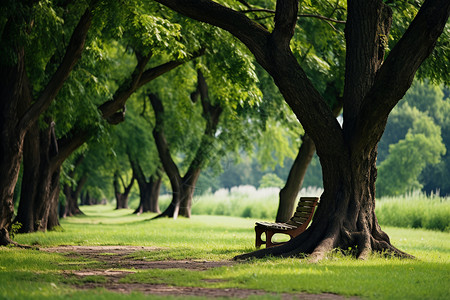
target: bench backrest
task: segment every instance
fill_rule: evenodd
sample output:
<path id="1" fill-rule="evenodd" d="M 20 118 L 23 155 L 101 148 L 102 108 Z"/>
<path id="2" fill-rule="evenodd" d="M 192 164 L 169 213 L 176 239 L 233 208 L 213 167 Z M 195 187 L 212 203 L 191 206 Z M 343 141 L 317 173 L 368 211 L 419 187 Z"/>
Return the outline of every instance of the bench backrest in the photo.
<path id="1" fill-rule="evenodd" d="M 311 221 L 315 208 L 316 207 L 319 200 L 319 197 L 301 197 L 298 204 L 295 212 L 291 219 L 287 222 L 285 223 L 298 227 L 305 223 L 309 223 Z"/>

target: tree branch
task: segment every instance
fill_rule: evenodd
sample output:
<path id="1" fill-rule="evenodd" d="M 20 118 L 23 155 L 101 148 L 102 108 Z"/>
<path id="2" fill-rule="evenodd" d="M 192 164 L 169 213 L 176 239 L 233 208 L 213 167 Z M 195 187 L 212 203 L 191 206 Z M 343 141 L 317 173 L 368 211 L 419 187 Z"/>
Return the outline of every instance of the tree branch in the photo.
<path id="1" fill-rule="evenodd" d="M 64 161 L 76 150 L 88 140 L 91 136 L 92 130 L 85 129 L 81 130 L 76 128 L 72 130 L 66 135 L 62 138 L 58 139 L 58 143 L 59 149 L 58 153 L 52 158 L 52 164 L 54 171 L 57 167 L 61 166 Z"/>
<path id="2" fill-rule="evenodd" d="M 161 161 L 164 169 L 170 180 L 173 188 L 180 185 L 181 181 L 181 176 L 178 168 L 172 158 L 168 144 L 164 134 L 164 122 L 163 118 L 164 110 L 162 103 L 158 96 L 154 94 L 150 94 L 149 98 L 155 113 L 156 122 L 155 126 L 153 130 L 153 134 L 159 155 Z M 173 184 L 172 181 L 176 181 Z"/>
<path id="3" fill-rule="evenodd" d="M 402 37 L 392 50 L 378 72 L 375 78 L 374 84 L 364 100 L 358 124 L 356 126 L 359 135 L 367 134 L 367 132 L 372 132 L 374 140 L 379 141 L 383 132 L 374 132 L 371 128 L 384 125 L 390 112 L 398 102 L 404 95 L 411 85 L 416 71 L 423 62 L 431 53 L 434 48 L 438 38 L 443 31 L 450 14 L 450 1 L 446 0 L 427 0 L 422 6 L 418 13 Z"/>
<path id="4" fill-rule="evenodd" d="M 272 33 L 273 39 L 279 44 L 289 48 L 289 43 L 293 36 L 297 20 L 298 4 L 298 0 L 277 0 L 275 16 L 275 25 L 274 29 Z"/>
<path id="5" fill-rule="evenodd" d="M 247 46 L 256 57 L 258 61 L 264 58 L 264 48 L 270 33 L 262 26 L 250 19 L 243 13 L 231 9 L 209 0 L 155 0 L 158 2 L 186 16 L 221 28 L 231 33 Z"/>
<path id="6" fill-rule="evenodd" d="M 206 0 L 155 0 L 174 10 L 191 18 L 217 26 L 228 31 L 244 43 L 255 57 L 258 63 L 271 75 L 286 101 L 315 143 L 319 154 L 326 153 L 333 155 L 339 155 L 337 150 L 343 145 L 343 137 L 341 127 L 334 117 L 330 109 L 308 78 L 289 48 L 289 42 L 295 26 L 297 11 L 297 0 L 277 1 L 278 16 L 276 16 L 276 28 L 272 34 L 257 23 L 247 18 L 244 14 L 222 6 L 212 1 Z M 336 147 L 328 147 L 331 140 Z"/>
<path id="7" fill-rule="evenodd" d="M 117 124 L 123 121 L 124 116 L 124 112 L 117 114 L 117 111 L 123 108 L 126 102 L 131 95 L 135 92 L 138 87 L 140 87 L 139 83 L 144 72 L 146 66 L 152 55 L 151 53 L 144 57 L 137 56 L 138 58 L 138 62 L 130 78 L 121 84 L 113 96 L 113 99 L 106 102 L 99 106 L 99 110 L 102 112 L 102 117 L 112 124 Z"/>
<path id="8" fill-rule="evenodd" d="M 339 20 L 327 17 L 322 15 L 312 14 L 297 14 L 297 17 L 300 18 L 315 18 L 326 21 L 342 24 L 345 24 L 346 22 L 347 21 Z M 250 9 L 241 11 L 242 13 L 261 12 L 265 12 L 273 14 L 275 14 L 275 12 L 274 10 L 266 9 Z"/>
<path id="9" fill-rule="evenodd" d="M 61 63 L 38 99 L 25 113 L 21 119 L 18 127 L 27 130 L 38 117 L 42 113 L 45 111 L 54 99 L 60 90 L 70 74 L 72 70 L 80 58 L 85 46 L 86 37 L 92 21 L 92 15 L 91 8 L 88 8 L 81 17 L 73 32 L 65 54 Z"/>

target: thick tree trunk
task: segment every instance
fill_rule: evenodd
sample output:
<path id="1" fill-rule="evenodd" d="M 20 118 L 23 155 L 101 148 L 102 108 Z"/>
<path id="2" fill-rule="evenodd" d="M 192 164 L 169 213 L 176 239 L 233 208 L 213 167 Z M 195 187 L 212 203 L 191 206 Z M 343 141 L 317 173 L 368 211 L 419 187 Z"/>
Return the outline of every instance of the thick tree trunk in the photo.
<path id="1" fill-rule="evenodd" d="M 201 169 L 196 169 L 192 174 L 188 174 L 183 178 L 181 190 L 182 190 L 180 202 L 179 215 L 189 218 L 191 217 L 191 211 L 196 184 L 198 179 L 200 175 Z"/>
<path id="2" fill-rule="evenodd" d="M 279 204 L 275 222 L 287 222 L 293 215 L 298 194 L 302 186 L 307 169 L 315 152 L 315 146 L 313 141 L 305 134 L 302 138 L 302 143 L 296 158 L 294 161 L 289 173 L 285 186 L 280 190 L 279 197 Z"/>
<path id="3" fill-rule="evenodd" d="M 191 211 L 193 200 L 192 202 L 196 183 L 199 177 L 201 170 L 197 169 L 192 175 L 183 177 L 181 180 L 175 183 L 171 184 L 172 190 L 172 198 L 171 202 L 164 212 L 154 218 L 164 217 L 168 217 L 176 219 L 179 215 L 187 218 L 191 218 Z"/>
<path id="4" fill-rule="evenodd" d="M 23 45 L 9 45 L 15 56 L 11 61 L 4 61 L 3 56 L 0 65 L 0 109 L 1 113 L 0 124 L 1 145 L 0 152 L 0 167 L 5 175 L 0 177 L 0 236 L 1 244 L 10 239 L 6 236 L 10 228 L 14 210 L 12 199 L 19 172 L 20 162 L 22 155 L 24 138 L 27 130 L 33 125 L 54 99 L 76 63 L 80 57 L 83 50 L 86 36 L 91 23 L 92 13 L 87 9 L 74 30 L 61 63 L 38 98 L 31 106 L 31 90 L 25 70 L 25 54 Z M 29 19 L 21 15 L 16 15 L 8 19 L 2 33 L 1 42 L 18 41 L 13 35 L 20 34 L 16 31 L 32 27 L 23 20 Z"/>
<path id="5" fill-rule="evenodd" d="M 314 155 L 316 149 L 314 143 L 310 137 L 305 133 L 302 139 L 302 143 L 296 158 L 290 170 L 285 186 L 280 190 L 279 197 L 279 205 L 276 218 L 276 222 L 286 222 L 293 216 L 295 208 L 297 196 L 302 187 L 305 175 L 308 167 Z M 338 94 L 336 97 L 336 101 L 333 108 L 333 113 L 336 118 L 338 117 L 342 109 L 342 99 Z"/>
<path id="6" fill-rule="evenodd" d="M 40 153 L 39 142 L 39 128 L 37 125 L 33 125 L 28 131 L 24 141 L 23 170 L 20 198 L 17 215 L 14 221 L 20 223 L 21 227 L 19 232 L 23 233 L 34 232 L 35 230 L 34 201 L 36 197 L 37 189 L 33 188 L 39 180 Z"/>
<path id="7" fill-rule="evenodd" d="M 22 185 L 21 198 L 19 205 L 18 214 L 15 220 L 23 225 L 19 232 L 33 232 L 39 230 L 44 231 L 59 225 L 57 207 L 58 207 L 59 191 L 60 165 L 51 160 L 56 155 L 58 151 L 52 123 L 47 129 L 37 134 L 36 133 L 40 131 L 36 123 L 27 136 L 27 146 L 24 152 L 24 169 Z"/>
<path id="8" fill-rule="evenodd" d="M 23 148 L 23 140 L 25 135 L 25 131 L 19 127 L 20 116 L 23 112 L 25 106 L 32 101 L 29 92 L 28 81 L 26 77 L 25 64 L 25 56 L 24 49 L 17 47 L 15 52 L 16 56 L 16 63 L 0 61 L 0 137 L 1 141 L 0 146 L 0 168 L 2 171 L 2 176 L 0 176 L 0 245 L 5 245 L 12 243 L 8 233 L 10 229 L 14 212 L 13 195 L 19 172 Z M 2 41 L 13 37 L 7 37 L 8 29 L 14 25 L 8 20 L 3 32 Z"/>

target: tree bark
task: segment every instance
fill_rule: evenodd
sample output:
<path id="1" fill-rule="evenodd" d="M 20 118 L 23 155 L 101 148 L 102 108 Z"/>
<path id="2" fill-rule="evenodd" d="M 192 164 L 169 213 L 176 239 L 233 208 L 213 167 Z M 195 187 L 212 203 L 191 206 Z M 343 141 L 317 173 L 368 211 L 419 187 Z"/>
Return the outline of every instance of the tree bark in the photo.
<path id="1" fill-rule="evenodd" d="M 60 187 L 59 182 L 62 163 L 82 144 L 89 133 L 85 131 L 75 135 L 73 138 L 68 136 L 58 140 L 55 135 L 54 129 L 55 124 L 49 120 L 47 129 L 40 130 L 37 123 L 30 129 L 27 138 L 27 147 L 24 148 L 24 167 L 21 196 L 16 221 L 22 224 L 21 232 L 33 232 L 38 230 L 45 231 L 59 225 L 58 216 L 58 208 Z"/>
<path id="2" fill-rule="evenodd" d="M 60 217 L 63 218 L 70 216 L 81 215 L 85 214 L 79 209 L 78 202 L 78 198 L 80 198 L 81 191 L 83 187 L 87 181 L 87 175 L 85 172 L 76 182 L 75 189 L 71 184 L 65 183 L 63 187 L 63 192 L 65 196 L 66 200 L 66 205 L 60 205 Z M 77 169 L 83 161 L 85 157 L 84 155 L 79 155 L 76 159 L 74 164 L 74 168 L 67 175 L 74 180 L 75 173 Z"/>
<path id="3" fill-rule="evenodd" d="M 138 160 L 133 157 L 129 152 L 128 154 L 129 160 L 133 171 L 133 175 L 138 183 L 139 187 L 140 195 L 140 202 L 138 207 L 133 213 L 138 214 L 149 212 L 160 213 L 158 202 L 159 194 L 160 189 L 162 181 L 162 170 L 159 168 L 157 168 L 156 172 L 150 176 L 148 183 L 145 176 L 145 175 L 140 165 Z"/>
<path id="4" fill-rule="evenodd" d="M 335 248 L 352 249 L 357 257 L 364 258 L 372 251 L 387 251 L 403 257 L 412 257 L 390 245 L 389 238 L 380 228 L 375 215 L 375 190 L 377 145 L 383 133 L 389 113 L 409 88 L 418 68 L 430 54 L 449 17 L 450 11 L 450 2 L 446 0 L 426 0 L 407 30 L 384 61 L 386 42 L 392 20 L 392 11 L 380 0 L 349 0 L 345 34 L 347 50 L 344 95 L 344 125 L 342 129 L 319 93 L 308 79 L 289 48 L 289 44 L 294 32 L 298 9 L 298 0 L 277 0 L 274 30 L 270 32 L 240 13 L 208 0 L 156 0 L 161 3 L 187 16 L 225 29 L 242 41 L 254 55 L 259 64 L 273 77 L 285 100 L 294 112 L 308 135 L 314 142 L 322 167 L 324 190 L 313 222 L 305 232 L 283 245 L 261 250 L 235 257 L 241 259 L 270 255 L 277 256 L 290 256 L 302 253 L 310 255 L 313 262 L 319 260 Z"/>
<path id="5" fill-rule="evenodd" d="M 135 178 L 133 176 L 131 179 L 130 184 L 126 185 L 123 179 L 116 170 L 114 176 L 114 180 L 113 182 L 116 200 L 116 209 L 123 209 L 128 208 L 128 200 L 129 194 L 134 183 Z M 122 187 L 123 188 L 123 192 L 121 192 Z M 120 179 L 120 184 L 119 182 Z"/>
<path id="6" fill-rule="evenodd" d="M 88 30 L 91 24 L 92 16 L 91 12 L 88 8 L 80 19 L 72 34 L 62 62 L 39 97 L 32 104 L 31 99 L 31 90 L 25 70 L 25 51 L 23 45 L 17 44 L 12 46 L 15 57 L 15 62 L 1 60 L 0 66 L 0 99 L 2 99 L 0 106 L 1 113 L 0 124 L 0 131 L 2 143 L 0 154 L 0 168 L 5 172 L 0 181 L 0 199 L 1 203 L 0 230 L 2 236 L 6 235 L 10 228 L 14 211 L 12 199 L 19 172 L 25 134 L 30 127 L 35 123 L 40 115 L 45 111 L 56 96 L 75 65 L 79 59 L 83 50 Z M 2 37 L 2 42 L 10 39 L 18 40 L 8 35 L 18 34 L 15 29 L 25 27 L 29 28 L 25 16 L 17 15 L 7 20 Z M 0 238 L 4 241 L 10 238 Z"/>
<path id="7" fill-rule="evenodd" d="M 64 193 L 66 197 L 66 205 L 63 210 L 63 214 L 62 216 L 63 218 L 71 216 L 80 215 L 84 215 L 84 214 L 80 209 L 78 205 L 78 200 L 80 197 L 81 191 L 85 184 L 87 180 L 87 176 L 85 173 L 77 182 L 75 190 L 70 186 L 66 184 L 65 186 L 64 184 Z"/>

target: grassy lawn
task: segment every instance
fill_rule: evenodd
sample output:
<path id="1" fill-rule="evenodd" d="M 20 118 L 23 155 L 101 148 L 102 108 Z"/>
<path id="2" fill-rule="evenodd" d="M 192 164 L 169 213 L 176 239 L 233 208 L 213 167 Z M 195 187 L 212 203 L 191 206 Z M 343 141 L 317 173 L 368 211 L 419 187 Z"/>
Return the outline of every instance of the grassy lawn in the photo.
<path id="1" fill-rule="evenodd" d="M 181 269 L 151 269 L 135 270 L 120 281 L 126 283 L 163 283 L 175 286 L 194 286 L 216 288 L 242 288 L 261 289 L 269 292 L 282 293 L 297 292 L 320 293 L 324 292 L 370 299 L 450 299 L 450 233 L 426 230 L 383 227 L 390 236 L 394 245 L 407 252 L 416 256 L 416 260 L 402 260 L 375 256 L 364 262 L 334 254 L 318 264 L 311 264 L 304 260 L 270 258 L 200 271 Z M 149 221 L 153 214 L 131 215 L 132 210 L 115 211 L 109 206 L 81 207 L 87 215 L 62 220 L 62 231 L 16 235 L 15 240 L 20 243 L 38 246 L 42 248 L 60 245 L 129 245 L 162 247 L 161 251 L 141 251 L 132 255 L 135 259 L 152 260 L 192 259 L 207 260 L 230 260 L 234 255 L 253 250 L 254 237 L 253 226 L 256 219 L 249 219 L 220 216 L 194 216 L 190 219 L 160 219 Z M 63 273 L 90 268 L 102 267 L 100 262 L 71 256 L 40 251 L 1 247 L 0 252 L 0 299 L 158 299 L 162 296 L 150 296 L 137 293 L 121 294 L 98 290 L 76 290 L 72 285 L 77 279 L 68 279 Z M 88 280 L 102 282 L 102 278 L 92 277 Z"/>

